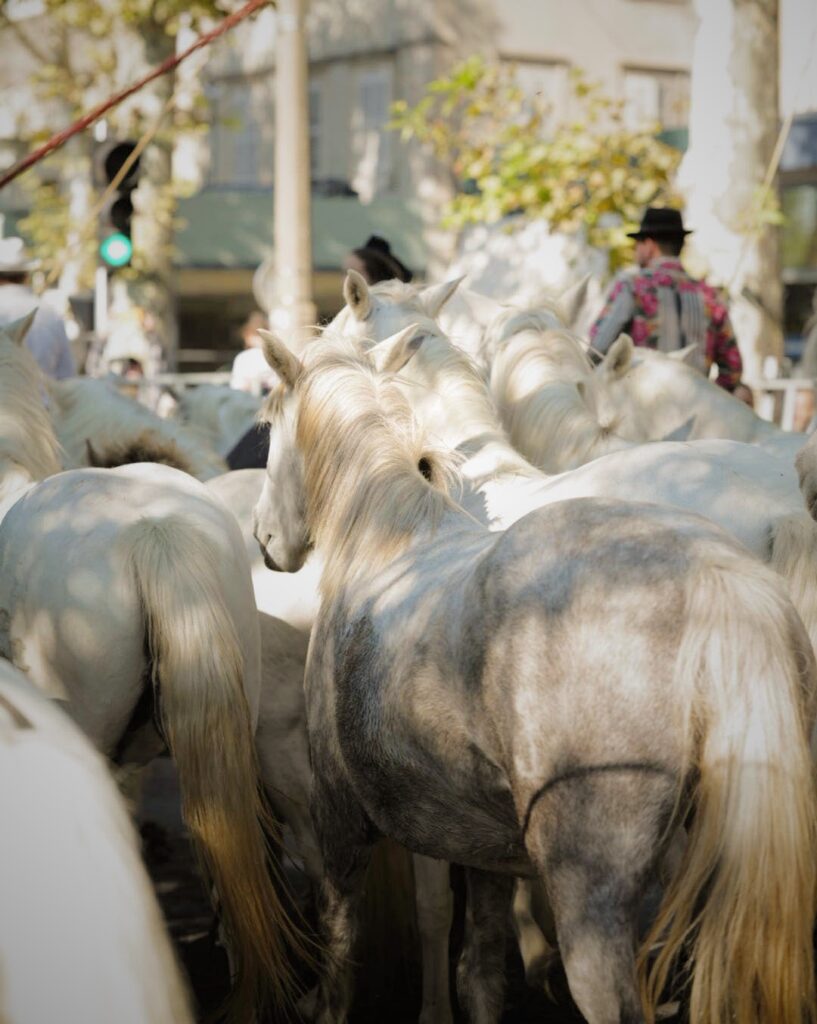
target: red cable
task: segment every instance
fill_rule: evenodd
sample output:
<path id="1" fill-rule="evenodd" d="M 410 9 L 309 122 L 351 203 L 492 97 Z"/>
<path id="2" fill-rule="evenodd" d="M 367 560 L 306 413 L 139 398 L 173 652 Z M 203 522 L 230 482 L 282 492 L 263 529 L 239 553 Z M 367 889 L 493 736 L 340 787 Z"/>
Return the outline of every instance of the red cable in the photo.
<path id="1" fill-rule="evenodd" d="M 250 0 L 247 4 L 238 11 L 227 17 L 214 29 L 202 36 L 182 53 L 168 58 L 135 84 L 131 85 L 100 104 L 69 127 L 51 137 L 48 141 L 15 165 L 0 178 L 0 190 L 23 172 L 47 155 L 63 145 L 71 137 L 86 128 L 109 110 L 156 78 L 173 69 L 194 52 L 206 45 L 267 3 L 274 3 L 276 0 Z"/>

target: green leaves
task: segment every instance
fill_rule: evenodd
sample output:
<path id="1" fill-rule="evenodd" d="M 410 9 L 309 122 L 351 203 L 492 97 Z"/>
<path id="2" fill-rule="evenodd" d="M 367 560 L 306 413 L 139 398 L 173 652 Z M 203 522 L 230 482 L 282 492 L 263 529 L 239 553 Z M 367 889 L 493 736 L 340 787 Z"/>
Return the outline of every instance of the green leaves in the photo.
<path id="1" fill-rule="evenodd" d="M 543 101 L 526 97 L 516 82 L 514 69 L 507 65 L 489 65 L 481 57 L 471 57 L 427 86 L 426 93 L 413 108 L 403 101 L 393 104 L 391 126 L 404 140 L 415 139 L 430 149 L 449 171 L 457 191 L 446 213 L 446 225 L 457 229 L 471 223 L 497 221 L 513 211 L 546 219 L 554 231 L 585 231 L 590 244 L 610 251 L 611 271 L 631 259 L 632 245 L 625 232 L 638 224 L 644 206 L 656 203 L 671 205 L 677 200 L 671 183 L 681 154 L 655 137 L 660 126 L 638 132 L 625 126 L 622 103 L 604 95 L 600 87 L 575 69 L 570 72 L 570 118 L 546 132 L 550 111 Z"/>

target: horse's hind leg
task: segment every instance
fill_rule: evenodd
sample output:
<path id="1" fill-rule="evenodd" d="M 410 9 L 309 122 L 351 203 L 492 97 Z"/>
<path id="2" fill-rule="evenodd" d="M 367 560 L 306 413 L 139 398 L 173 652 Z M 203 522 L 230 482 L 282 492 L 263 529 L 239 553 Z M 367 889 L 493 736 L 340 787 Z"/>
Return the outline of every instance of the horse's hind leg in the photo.
<path id="1" fill-rule="evenodd" d="M 534 887 L 537 883 L 528 879 L 518 879 L 515 885 L 512 908 L 513 925 L 524 967 L 527 983 L 533 987 L 546 983 L 549 969 L 556 955 L 556 951 L 547 940 L 536 916 Z"/>
<path id="2" fill-rule="evenodd" d="M 357 805 L 343 799 L 336 793 L 323 792 L 317 780 L 313 794 L 312 810 L 323 860 L 324 872 L 320 896 L 321 939 L 324 945 L 324 969 L 320 978 L 315 1024 L 343 1024 L 347 1019 L 353 995 L 353 956 L 359 928 L 360 906 L 364 893 L 365 876 L 372 852 L 368 823 Z"/>
<path id="3" fill-rule="evenodd" d="M 466 1013 L 469 1024 L 496 1024 L 501 1018 L 505 981 L 505 953 L 508 915 L 514 878 L 467 868 L 465 873 L 467 894 L 464 944 L 457 971 L 457 988 L 460 1004 Z"/>
<path id="4" fill-rule="evenodd" d="M 449 941 L 453 910 L 453 896 L 450 884 L 450 868 L 448 863 L 416 854 L 413 858 L 415 880 L 417 917 L 422 947 L 422 1006 L 418 1024 L 451 1024 L 453 1019 L 449 986 Z"/>
<path id="5" fill-rule="evenodd" d="M 644 1019 L 637 987 L 635 965 L 638 905 L 662 851 L 660 845 L 674 803 L 675 783 L 668 775 L 647 767 L 641 769 L 629 767 L 589 772 L 558 781 L 538 798 L 532 809 L 525 839 L 530 857 L 545 879 L 553 910 L 561 955 L 572 996 L 589 1024 L 643 1024 Z"/>

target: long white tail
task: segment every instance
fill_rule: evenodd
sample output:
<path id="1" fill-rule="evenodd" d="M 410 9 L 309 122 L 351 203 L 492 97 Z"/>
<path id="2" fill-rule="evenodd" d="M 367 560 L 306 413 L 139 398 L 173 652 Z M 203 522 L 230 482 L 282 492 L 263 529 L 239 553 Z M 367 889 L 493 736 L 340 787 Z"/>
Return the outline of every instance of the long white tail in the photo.
<path id="1" fill-rule="evenodd" d="M 815 665 L 809 642 L 777 579 L 763 567 L 735 559 L 735 563 L 706 569 L 689 588 L 685 634 L 679 654 L 676 685 L 688 711 L 689 770 L 697 780 L 688 845 L 683 862 L 643 948 L 640 966 L 646 1006 L 654 1007 L 675 959 L 685 950 L 691 979 L 690 1018 L 698 1024 L 805 1024 L 817 1019 L 812 941 L 815 906 L 815 864 L 817 809 L 807 735 L 814 717 Z M 664 944 L 651 971 L 646 970 L 646 949 L 659 942 Z"/>
<path id="2" fill-rule="evenodd" d="M 151 663 L 164 731 L 178 770 L 184 818 L 192 834 L 204 866 L 215 883 L 234 955 L 236 975 L 230 1009 L 233 1020 L 250 1021 L 269 993 L 280 1005 L 290 1003 L 295 991 L 287 950 L 303 952 L 304 939 L 285 911 L 271 879 L 263 823 L 267 820 L 260 794 L 250 714 L 243 686 L 243 658 L 234 621 L 220 591 L 207 536 L 180 517 L 143 519 L 132 527 L 128 537 L 130 560 L 144 610 Z"/>

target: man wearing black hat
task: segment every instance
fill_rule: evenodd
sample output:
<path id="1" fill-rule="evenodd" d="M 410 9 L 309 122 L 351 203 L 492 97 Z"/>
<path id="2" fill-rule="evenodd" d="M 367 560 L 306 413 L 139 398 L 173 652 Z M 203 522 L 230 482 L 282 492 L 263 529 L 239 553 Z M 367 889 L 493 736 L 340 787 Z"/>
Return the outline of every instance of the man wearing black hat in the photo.
<path id="1" fill-rule="evenodd" d="M 412 280 L 412 272 L 398 259 L 385 239 L 376 235 L 371 235 L 363 246 L 351 251 L 345 260 L 345 269 L 353 269 L 361 273 L 370 285 L 386 280 L 397 279 L 407 283 Z"/>
<path id="2" fill-rule="evenodd" d="M 628 236 L 635 240 L 635 256 L 639 268 L 621 273 L 613 281 L 603 310 L 590 331 L 591 345 L 603 354 L 623 331 L 628 333 L 636 345 L 668 352 L 696 344 L 692 359 L 705 374 L 713 363 L 718 367 L 717 383 L 731 392 L 740 384 L 742 363 L 724 299 L 712 286 L 689 277 L 679 259 L 686 235 L 691 233 L 684 228 L 681 213 L 676 209 L 651 207 L 646 210 L 639 229 Z"/>

